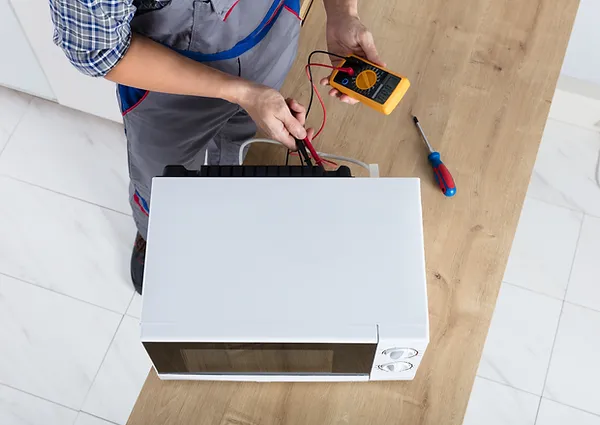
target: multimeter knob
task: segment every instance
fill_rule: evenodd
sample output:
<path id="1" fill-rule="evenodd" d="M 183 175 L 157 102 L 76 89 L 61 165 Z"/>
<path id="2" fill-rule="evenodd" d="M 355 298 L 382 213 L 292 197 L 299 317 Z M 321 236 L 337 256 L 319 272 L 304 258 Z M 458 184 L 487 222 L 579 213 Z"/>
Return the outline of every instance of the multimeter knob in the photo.
<path id="1" fill-rule="evenodd" d="M 368 90 L 376 84 L 378 78 L 376 73 L 372 70 L 365 70 L 360 72 L 356 78 L 356 82 L 355 83 L 358 88 L 362 90 Z"/>

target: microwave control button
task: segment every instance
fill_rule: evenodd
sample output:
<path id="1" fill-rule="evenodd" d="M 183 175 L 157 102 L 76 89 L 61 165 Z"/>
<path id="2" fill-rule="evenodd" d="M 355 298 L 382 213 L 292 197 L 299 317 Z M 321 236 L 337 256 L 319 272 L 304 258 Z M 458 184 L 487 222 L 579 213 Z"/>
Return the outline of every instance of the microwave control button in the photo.
<path id="1" fill-rule="evenodd" d="M 407 362 L 399 361 L 401 362 L 386 363 L 388 364 L 379 365 L 378 368 L 383 371 L 388 372 L 403 372 L 411 369 L 413 366 L 411 363 Z"/>
<path id="2" fill-rule="evenodd" d="M 418 351 L 412 348 L 392 348 L 383 351 L 383 354 L 390 357 L 392 360 L 405 359 L 415 357 L 418 353 Z"/>

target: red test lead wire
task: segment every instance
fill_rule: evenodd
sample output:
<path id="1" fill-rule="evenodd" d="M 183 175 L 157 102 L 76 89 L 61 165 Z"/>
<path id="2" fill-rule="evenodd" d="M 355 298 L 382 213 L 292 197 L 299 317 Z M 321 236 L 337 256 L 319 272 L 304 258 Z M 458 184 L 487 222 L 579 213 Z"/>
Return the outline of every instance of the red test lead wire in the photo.
<path id="1" fill-rule="evenodd" d="M 312 157 L 315 161 L 318 166 L 323 167 L 323 161 L 318 154 L 308 137 L 307 137 L 303 140 Z"/>
<path id="2" fill-rule="evenodd" d="M 354 69 L 350 67 L 337 67 L 330 65 L 318 63 L 311 63 L 306 65 L 307 67 L 311 66 L 315 66 L 320 67 L 331 69 L 346 73 L 353 77 L 354 73 Z"/>
<path id="3" fill-rule="evenodd" d="M 306 65 L 305 70 L 310 83 L 312 87 L 311 88 L 316 94 L 323 111 L 323 120 L 321 125 L 317 133 L 313 136 L 312 140 L 316 139 L 322 132 L 326 123 L 326 108 L 323 100 L 314 82 L 311 78 L 310 67 L 315 66 L 322 67 L 335 70 L 346 73 L 350 75 L 354 75 L 354 70 L 351 68 L 337 67 L 329 65 L 316 63 L 310 63 Z M 308 137 L 304 139 L 304 142 L 314 160 L 319 166 L 323 167 L 323 160 L 319 156 Z"/>
<path id="4" fill-rule="evenodd" d="M 326 164 L 332 166 L 337 167 L 339 164 L 333 161 L 322 158 L 320 158 L 324 164 Z M 290 153 L 291 156 L 298 157 L 300 156 L 297 152 L 294 152 Z"/>

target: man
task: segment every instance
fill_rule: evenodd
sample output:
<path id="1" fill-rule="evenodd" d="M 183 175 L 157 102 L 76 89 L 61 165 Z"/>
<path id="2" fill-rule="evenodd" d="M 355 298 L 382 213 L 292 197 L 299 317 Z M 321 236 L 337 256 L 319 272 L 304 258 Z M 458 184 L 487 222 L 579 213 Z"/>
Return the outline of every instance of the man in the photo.
<path id="1" fill-rule="evenodd" d="M 138 232 L 131 259 L 131 275 L 135 289 L 141 294 L 142 286 L 151 183 L 152 177 L 161 175 L 165 165 L 178 164 L 196 168 L 204 162 L 206 151 L 210 164 L 236 164 L 240 143 L 254 136 L 257 125 L 270 137 L 293 149 L 295 145 L 294 138 L 305 138 L 305 108 L 294 100 L 284 98 L 278 91 L 295 58 L 300 27 L 300 0 L 49 0 L 55 29 L 54 40 L 77 69 L 90 76 L 103 77 L 118 83 L 118 98 L 123 114 L 129 154 L 130 200 Z M 355 53 L 381 64 L 372 37 L 358 18 L 357 0 L 323 0 L 327 14 L 327 41 L 330 52 L 344 55 Z M 330 95 L 350 104 L 357 102 L 331 88 Z"/>

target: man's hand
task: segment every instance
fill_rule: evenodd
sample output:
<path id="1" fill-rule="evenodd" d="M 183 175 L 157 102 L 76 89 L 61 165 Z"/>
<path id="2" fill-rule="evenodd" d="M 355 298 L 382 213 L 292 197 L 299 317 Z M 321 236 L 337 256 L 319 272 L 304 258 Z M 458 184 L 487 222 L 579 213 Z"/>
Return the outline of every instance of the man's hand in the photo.
<path id="1" fill-rule="evenodd" d="M 296 150 L 295 138 L 303 139 L 308 135 L 304 127 L 305 121 L 306 109 L 293 99 L 284 99 L 282 95 L 277 91 L 271 88 L 257 84 L 250 83 L 250 85 L 238 102 L 248 113 L 259 127 L 271 138 L 281 143 L 292 150 Z"/>
<path id="2" fill-rule="evenodd" d="M 352 54 L 363 57 L 378 65 L 385 66 L 378 55 L 372 35 L 362 23 L 354 11 L 341 11 L 335 7 L 327 10 L 327 26 L 326 30 L 328 50 L 333 53 L 344 56 Z M 359 101 L 339 92 L 337 89 L 331 89 L 328 95 L 337 97 L 343 102 L 350 104 L 355 104 Z M 341 63 L 341 59 L 331 57 L 332 65 L 336 66 Z M 329 85 L 329 76 L 319 81 L 323 85 Z"/>

